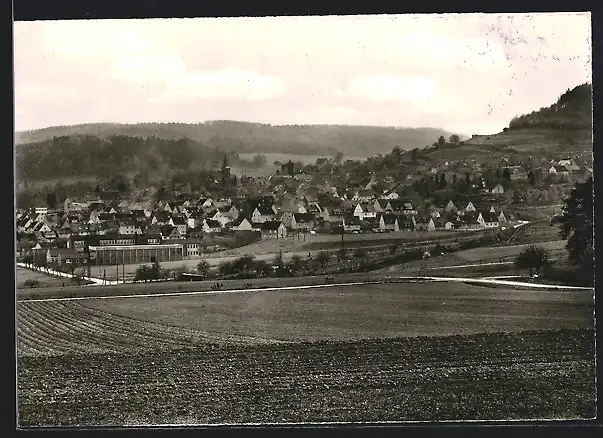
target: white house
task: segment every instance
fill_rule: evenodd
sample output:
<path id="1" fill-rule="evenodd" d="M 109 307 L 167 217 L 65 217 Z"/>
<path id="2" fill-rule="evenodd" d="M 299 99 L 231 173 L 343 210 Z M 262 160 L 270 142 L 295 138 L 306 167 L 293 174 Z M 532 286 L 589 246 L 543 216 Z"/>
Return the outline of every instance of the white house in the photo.
<path id="1" fill-rule="evenodd" d="M 478 216 L 477 221 L 485 228 L 496 228 L 500 226 L 499 222 L 498 217 L 497 215 L 489 211 L 487 212 L 479 213 Z"/>
<path id="2" fill-rule="evenodd" d="M 495 185 L 494 188 L 492 188 L 491 192 L 494 194 L 504 194 L 504 190 L 503 186 L 499 183 Z"/>
<path id="3" fill-rule="evenodd" d="M 369 204 L 361 205 L 360 203 L 355 206 L 353 215 L 357 217 L 361 220 L 363 220 L 369 218 L 376 218 L 377 214 L 373 205 Z"/>
<path id="4" fill-rule="evenodd" d="M 252 223 L 265 223 L 263 222 L 274 220 L 277 214 L 277 210 L 275 206 L 270 207 L 259 205 L 253 211 L 251 219 Z"/>
<path id="5" fill-rule="evenodd" d="M 184 218 L 177 216 L 172 218 L 171 217 L 169 224 L 175 227 L 181 235 L 186 235 L 187 229 L 187 222 Z"/>
<path id="6" fill-rule="evenodd" d="M 396 232 L 400 230 L 397 216 L 393 214 L 381 214 L 379 221 L 379 226 L 380 230 L 385 231 L 392 231 Z"/>
<path id="7" fill-rule="evenodd" d="M 385 192 L 385 194 L 381 197 L 384 199 L 391 200 L 395 200 L 399 198 L 399 194 L 394 191 L 387 191 L 389 192 Z"/>
<path id="8" fill-rule="evenodd" d="M 450 212 L 455 212 L 457 211 L 457 207 L 456 206 L 452 200 L 450 200 L 446 205 L 444 208 L 445 211 Z"/>
<path id="9" fill-rule="evenodd" d="M 202 230 L 206 233 L 216 233 L 221 231 L 222 227 L 221 225 L 218 221 L 210 219 L 205 219 L 202 226 Z"/>
<path id="10" fill-rule="evenodd" d="M 372 191 L 368 190 L 359 190 L 361 191 L 356 191 L 353 197 L 352 198 L 353 201 L 369 201 L 375 198 L 375 194 Z"/>
<path id="11" fill-rule="evenodd" d="M 282 222 L 278 221 L 266 221 L 260 225 L 260 231 L 263 238 L 285 238 L 287 235 L 287 228 Z"/>
<path id="12" fill-rule="evenodd" d="M 253 226 L 251 222 L 249 222 L 249 220 L 245 218 L 241 218 L 231 223 L 231 229 L 237 231 L 251 231 L 253 230 Z"/>

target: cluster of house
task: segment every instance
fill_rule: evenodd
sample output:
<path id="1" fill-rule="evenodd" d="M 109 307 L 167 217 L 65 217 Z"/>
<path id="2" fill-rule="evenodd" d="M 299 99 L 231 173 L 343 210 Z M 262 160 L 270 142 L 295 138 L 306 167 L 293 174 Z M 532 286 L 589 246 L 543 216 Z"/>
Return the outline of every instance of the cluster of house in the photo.
<path id="1" fill-rule="evenodd" d="M 156 201 L 139 202 L 127 201 L 103 202 L 99 198 L 83 201 L 66 200 L 61 211 L 50 211 L 43 207 L 17 213 L 17 231 L 21 237 L 16 244 L 19 255 L 31 250 L 45 253 L 47 262 L 114 264 L 175 260 L 198 257 L 202 254 L 203 238 L 207 234 L 240 231 L 254 231 L 260 233 L 263 239 L 286 238 L 299 233 L 332 232 L 383 232 L 405 230 L 473 230 L 498 227 L 513 218 L 508 211 L 491 205 L 474 203 L 470 200 L 461 204 L 451 200 L 445 205 L 415 205 L 412 200 L 402 199 L 395 191 L 388 191 L 378 197 L 373 191 L 360 189 L 342 196 L 337 204 L 322 205 L 310 196 L 276 198 L 270 195 L 249 199 L 215 199 L 205 196 L 197 198 L 185 195 L 171 201 Z"/>
<path id="2" fill-rule="evenodd" d="M 192 194 L 191 190 L 174 191 L 169 201 L 132 201 L 96 196 L 78 200 L 67 199 L 60 210 L 50 211 L 44 207 L 17 212 L 18 256 L 31 250 L 44 253 L 48 262 L 111 264 L 117 262 L 136 263 L 157 260 L 176 260 L 201 256 L 205 236 L 217 233 L 240 231 L 258 232 L 263 239 L 291 237 L 303 233 L 339 233 L 384 232 L 404 230 L 475 230 L 501 227 L 514 219 L 512 213 L 499 205 L 504 189 L 500 183 L 487 184 L 482 180 L 481 194 L 469 198 L 449 200 L 445 205 L 431 205 L 420 199 L 400 197 L 396 189 L 406 184 L 387 176 L 381 182 L 386 188 L 383 193 L 376 193 L 377 178 L 373 174 L 369 181 L 356 189 L 341 190 L 326 181 L 318 184 L 310 174 L 273 175 L 258 186 L 247 184 L 242 187 L 258 194 L 252 198 L 242 194 L 233 198 L 213 198 L 209 192 Z M 548 173 L 563 176 L 582 171 L 593 172 L 588 168 L 577 166 L 572 159 L 567 158 L 551 164 Z M 509 170 L 511 179 L 527 178 L 524 167 L 503 158 L 495 166 Z M 430 170 L 435 173 L 454 168 L 458 164 L 452 161 Z"/>

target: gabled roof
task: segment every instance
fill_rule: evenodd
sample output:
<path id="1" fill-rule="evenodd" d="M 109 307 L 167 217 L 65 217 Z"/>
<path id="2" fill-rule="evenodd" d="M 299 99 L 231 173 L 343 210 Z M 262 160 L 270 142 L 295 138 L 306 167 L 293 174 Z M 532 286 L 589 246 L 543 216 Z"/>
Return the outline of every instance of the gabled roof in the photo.
<path id="1" fill-rule="evenodd" d="M 388 225 L 393 225 L 398 220 L 398 216 L 393 214 L 384 214 L 380 216 L 383 218 L 385 224 Z"/>
<path id="2" fill-rule="evenodd" d="M 315 219 L 314 215 L 310 213 L 295 213 L 294 215 L 296 223 L 308 223 L 314 221 Z"/>
<path id="3" fill-rule="evenodd" d="M 235 220 L 235 221 L 230 224 L 231 225 L 229 226 L 236 227 L 240 226 L 243 221 L 246 221 L 250 223 L 250 222 L 246 217 L 240 216 Z"/>
<path id="4" fill-rule="evenodd" d="M 416 216 L 415 217 L 415 222 L 418 223 L 428 223 L 433 219 L 431 215 L 426 216 L 424 215 L 418 215 Z"/>
<path id="5" fill-rule="evenodd" d="M 403 210 L 404 208 L 405 203 L 407 203 L 408 202 L 400 199 L 394 199 L 392 200 L 388 200 L 385 204 L 385 206 L 387 206 L 388 202 L 392 209 L 397 211 L 399 210 Z"/>
<path id="6" fill-rule="evenodd" d="M 102 203 L 98 202 L 93 202 L 88 206 L 88 210 L 91 211 L 104 211 L 106 207 L 106 205 Z"/>
<path id="7" fill-rule="evenodd" d="M 253 210 L 257 209 L 260 214 L 263 215 L 269 215 L 267 216 L 273 215 L 275 214 L 273 208 L 272 210 L 272 206 L 264 205 L 257 205 L 255 209 Z"/>
<path id="8" fill-rule="evenodd" d="M 226 206 L 222 206 L 218 207 L 218 211 L 224 213 L 226 213 L 230 211 L 234 206 L 228 205 L 224 205 Z"/>
<path id="9" fill-rule="evenodd" d="M 158 221 L 165 222 L 169 222 L 170 218 L 171 218 L 169 212 L 161 210 L 154 212 L 153 215 Z"/>
<path id="10" fill-rule="evenodd" d="M 265 231 L 276 230 L 282 225 L 282 222 L 278 221 L 267 221 L 262 224 L 261 223 L 260 229 Z"/>
<path id="11" fill-rule="evenodd" d="M 213 228 L 221 228 L 221 225 L 219 221 L 210 219 L 206 219 L 205 221 L 208 227 Z"/>
<path id="12" fill-rule="evenodd" d="M 550 166 L 555 169 L 556 172 L 568 172 L 568 170 L 565 166 L 557 165 Z"/>
<path id="13" fill-rule="evenodd" d="M 499 220 L 498 215 L 489 211 L 483 211 L 485 212 L 481 212 L 483 218 L 485 222 L 498 222 Z"/>
<path id="14" fill-rule="evenodd" d="M 375 208 L 373 204 L 367 203 L 360 203 L 356 205 L 359 206 L 360 206 L 363 212 L 375 212 Z"/>
<path id="15" fill-rule="evenodd" d="M 164 225 L 160 227 L 159 228 L 162 236 L 167 236 L 171 235 L 174 230 L 178 231 L 176 230 L 178 229 L 170 225 Z"/>
<path id="16" fill-rule="evenodd" d="M 173 218 L 172 216 L 172 220 L 174 224 L 175 225 L 186 225 L 186 221 L 185 218 L 178 216 L 174 216 Z"/>
<path id="17" fill-rule="evenodd" d="M 130 217 L 128 218 L 124 218 L 119 220 L 119 225 L 122 226 L 137 226 L 137 221 L 134 219 Z"/>
<path id="18" fill-rule="evenodd" d="M 361 225 L 362 223 L 362 221 L 357 217 L 356 216 L 344 215 L 343 220 L 345 223 L 345 225 Z"/>

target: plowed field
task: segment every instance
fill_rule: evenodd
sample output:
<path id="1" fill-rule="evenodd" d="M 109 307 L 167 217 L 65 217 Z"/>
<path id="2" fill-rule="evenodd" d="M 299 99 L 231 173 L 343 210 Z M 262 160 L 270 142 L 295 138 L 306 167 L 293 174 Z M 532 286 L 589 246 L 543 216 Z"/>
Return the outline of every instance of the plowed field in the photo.
<path id="1" fill-rule="evenodd" d="M 191 423 L 321 422 L 590 417 L 594 411 L 594 347 L 592 291 L 522 291 L 446 283 L 409 283 L 299 290 L 246 292 L 189 296 L 137 297 L 52 301 L 25 301 L 17 303 L 19 426 L 160 424 Z"/>
<path id="2" fill-rule="evenodd" d="M 19 360 L 19 413 L 21 426 L 183 424 L 313 422 L 368 422 L 418 420 L 572 418 L 588 418 L 594 416 L 595 398 L 594 334 L 592 330 L 485 334 L 469 336 L 337 342 L 300 343 L 285 345 L 246 346 L 205 344 L 194 348 L 168 351 L 163 350 L 117 354 L 67 355 L 52 357 L 24 357 Z"/>

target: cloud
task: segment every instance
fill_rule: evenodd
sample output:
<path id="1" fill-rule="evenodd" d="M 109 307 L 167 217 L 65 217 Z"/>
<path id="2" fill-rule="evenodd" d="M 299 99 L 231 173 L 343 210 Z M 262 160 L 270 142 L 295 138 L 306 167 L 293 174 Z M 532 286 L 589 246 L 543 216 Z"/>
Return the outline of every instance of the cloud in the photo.
<path id="1" fill-rule="evenodd" d="M 165 82 L 175 77 L 178 78 L 185 74 L 185 67 L 181 58 L 177 56 L 167 56 L 157 55 L 155 56 L 146 56 L 125 58 L 115 63 L 109 75 L 111 79 L 134 82 L 138 84 L 161 82 Z"/>
<path id="2" fill-rule="evenodd" d="M 432 98 L 436 90 L 436 83 L 431 79 L 419 77 L 409 77 L 385 75 L 374 75 L 376 76 L 360 77 L 352 79 L 347 85 L 345 89 L 337 92 L 338 97 L 343 97 L 362 98 L 378 102 L 396 101 L 403 102 L 424 103 Z"/>
<path id="3" fill-rule="evenodd" d="M 261 100 L 270 99 L 282 95 L 288 89 L 279 77 L 272 75 L 264 75 L 253 71 L 233 69 L 225 69 L 214 71 L 195 71 L 187 73 L 179 77 L 172 78 L 168 84 L 163 95 L 158 100 L 174 101 L 174 100 L 195 98 L 202 99 L 232 99 Z"/>

